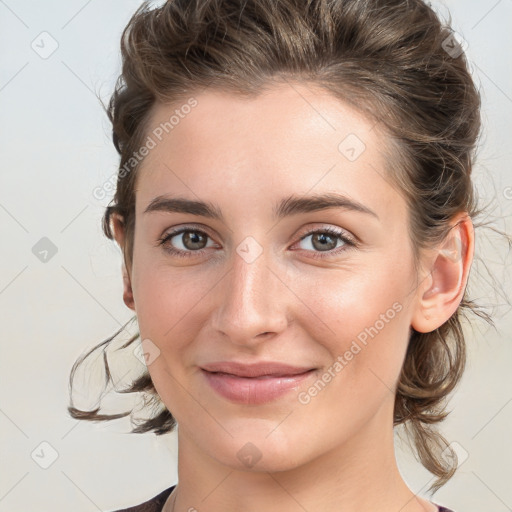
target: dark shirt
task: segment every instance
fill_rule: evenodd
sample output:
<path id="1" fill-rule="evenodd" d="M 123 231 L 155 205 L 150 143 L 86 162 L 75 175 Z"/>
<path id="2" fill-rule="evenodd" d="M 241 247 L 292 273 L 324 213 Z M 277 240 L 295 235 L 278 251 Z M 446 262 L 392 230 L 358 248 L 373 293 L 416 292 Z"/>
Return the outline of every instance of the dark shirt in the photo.
<path id="1" fill-rule="evenodd" d="M 163 507 L 165 503 L 175 486 L 173 485 L 148 501 L 130 508 L 114 511 L 117 512 L 161 512 Z M 434 503 L 438 508 L 440 512 L 454 512 L 450 510 Z"/>

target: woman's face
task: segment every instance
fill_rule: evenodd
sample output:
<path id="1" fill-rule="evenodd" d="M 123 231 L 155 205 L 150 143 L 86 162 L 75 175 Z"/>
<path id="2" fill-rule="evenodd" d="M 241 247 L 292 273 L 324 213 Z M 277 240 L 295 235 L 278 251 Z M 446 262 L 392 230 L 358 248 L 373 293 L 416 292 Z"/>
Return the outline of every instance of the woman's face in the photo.
<path id="1" fill-rule="evenodd" d="M 346 455 L 366 439 L 390 439 L 394 392 L 406 350 L 415 302 L 416 283 L 405 201 L 386 178 L 385 136 L 358 112 L 318 88 L 297 84 L 277 86 L 253 100 L 209 89 L 183 105 L 159 106 L 154 110 L 146 143 L 150 151 L 141 165 L 136 188 L 136 221 L 131 279 L 135 308 L 151 377 L 159 395 L 178 423 L 180 435 L 195 449 L 230 467 L 251 469 L 247 461 L 261 458 L 257 468 L 273 471 L 289 469 L 342 446 Z M 213 388 L 202 366 L 226 360 L 250 364 L 271 361 L 314 370 L 286 392 L 270 397 L 249 389 L 275 385 L 247 379 L 223 380 L 228 393 L 241 388 L 239 397 L 223 395 Z M 210 216 L 205 207 L 179 208 L 169 202 L 154 203 L 155 198 L 205 203 L 219 216 Z M 340 204 L 320 208 L 314 199 L 328 194 Z M 379 449 L 365 442 L 366 450 Z M 186 231 L 169 236 L 175 229 Z"/>

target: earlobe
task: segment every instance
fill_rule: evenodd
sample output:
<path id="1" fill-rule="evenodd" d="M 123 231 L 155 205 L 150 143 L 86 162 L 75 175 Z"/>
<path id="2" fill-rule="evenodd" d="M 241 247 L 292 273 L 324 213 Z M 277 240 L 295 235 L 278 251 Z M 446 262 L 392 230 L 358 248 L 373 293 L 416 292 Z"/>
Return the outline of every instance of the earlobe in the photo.
<path id="1" fill-rule="evenodd" d="M 453 222 L 453 226 L 440 247 L 434 253 L 429 273 L 418 289 L 416 308 L 412 320 L 411 326 L 418 332 L 430 332 L 441 326 L 455 313 L 461 302 L 467 282 L 474 252 L 474 238 L 473 225 L 470 218 L 467 214 L 459 214 Z"/>
<path id="2" fill-rule="evenodd" d="M 133 294 L 130 277 L 127 271 L 125 263 L 122 264 L 123 284 L 123 300 L 126 306 L 134 311 L 135 311 L 135 304 Z"/>
<path id="3" fill-rule="evenodd" d="M 123 260 L 122 266 L 123 288 L 123 300 L 126 306 L 134 311 L 135 311 L 135 305 L 130 276 L 126 268 L 126 264 Z M 123 254 L 124 254 L 124 245 L 125 241 L 124 224 L 123 219 L 118 214 L 114 213 L 112 216 L 113 235 Z"/>

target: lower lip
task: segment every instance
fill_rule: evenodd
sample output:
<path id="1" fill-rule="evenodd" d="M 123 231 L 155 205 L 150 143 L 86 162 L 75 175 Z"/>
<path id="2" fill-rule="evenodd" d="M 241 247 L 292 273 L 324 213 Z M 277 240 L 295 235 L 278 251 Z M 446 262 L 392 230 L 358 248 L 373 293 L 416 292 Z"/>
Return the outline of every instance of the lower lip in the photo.
<path id="1" fill-rule="evenodd" d="M 290 391 L 296 389 L 306 380 L 310 378 L 315 374 L 314 370 L 309 371 L 301 374 L 291 376 L 250 378 L 240 377 L 224 373 L 214 373 L 203 370 L 201 370 L 210 386 L 218 393 L 225 398 L 236 403 L 255 405 L 269 402 L 278 398 Z"/>

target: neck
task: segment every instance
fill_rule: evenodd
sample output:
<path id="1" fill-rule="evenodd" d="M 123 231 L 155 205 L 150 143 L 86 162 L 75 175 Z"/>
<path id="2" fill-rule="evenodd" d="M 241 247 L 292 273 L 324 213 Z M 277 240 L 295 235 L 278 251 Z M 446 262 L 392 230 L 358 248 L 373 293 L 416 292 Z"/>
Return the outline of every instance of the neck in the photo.
<path id="1" fill-rule="evenodd" d="M 210 512 L 230 512 L 240 510 L 247 512 L 296 512 L 306 510 L 310 512 L 359 512 L 364 511 L 383 512 L 435 512 L 438 508 L 425 499 L 415 496 L 403 480 L 397 467 L 394 448 L 393 427 L 383 429 L 382 417 L 377 415 L 362 430 L 345 442 L 335 447 L 327 447 L 325 452 L 304 464 L 294 466 L 284 471 L 272 472 L 257 464 L 250 470 L 243 471 L 222 463 L 202 451 L 187 432 L 178 428 L 178 476 L 179 484 L 168 500 L 163 510 L 167 512 L 187 512 L 206 509 Z"/>

